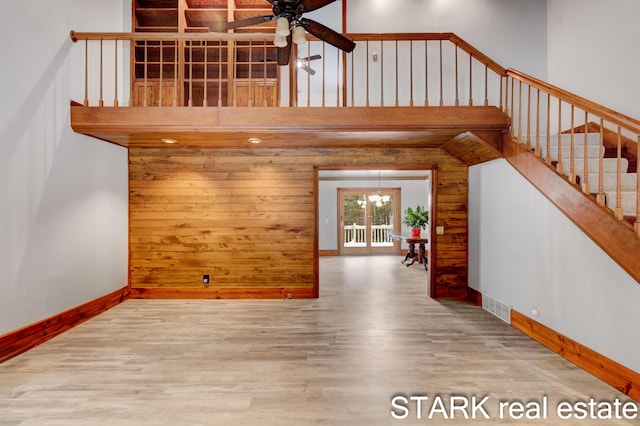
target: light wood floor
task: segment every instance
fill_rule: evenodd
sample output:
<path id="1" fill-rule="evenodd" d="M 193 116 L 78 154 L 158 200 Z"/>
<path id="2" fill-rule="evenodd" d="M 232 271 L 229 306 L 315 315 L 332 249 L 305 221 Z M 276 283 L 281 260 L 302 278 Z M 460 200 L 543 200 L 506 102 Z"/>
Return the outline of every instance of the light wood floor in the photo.
<path id="1" fill-rule="evenodd" d="M 426 297 L 427 273 L 417 265 L 407 268 L 399 264 L 400 257 L 321 257 L 321 298 L 313 300 L 230 301 L 210 300 L 185 301 L 130 300 L 24 354 L 0 365 L 0 425 L 327 425 L 448 424 L 637 424 L 637 421 L 558 420 L 554 414 L 558 401 L 608 401 L 629 399 L 476 306 L 431 300 Z M 444 421 L 442 415 L 419 420 L 413 404 L 405 421 L 392 418 L 392 396 L 429 396 L 421 415 L 427 416 L 433 397 L 491 397 L 484 406 L 492 420 L 464 420 L 459 411 L 454 421 Z M 548 396 L 549 420 L 500 422 L 498 409 L 500 400 L 536 401 Z"/>

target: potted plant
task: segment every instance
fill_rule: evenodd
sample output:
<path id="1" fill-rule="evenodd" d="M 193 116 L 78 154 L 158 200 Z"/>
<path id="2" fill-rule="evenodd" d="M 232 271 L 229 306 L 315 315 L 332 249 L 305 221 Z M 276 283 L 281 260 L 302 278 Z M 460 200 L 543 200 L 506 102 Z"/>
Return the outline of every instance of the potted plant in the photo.
<path id="1" fill-rule="evenodd" d="M 421 206 L 417 204 L 416 208 L 408 207 L 406 211 L 403 220 L 403 224 L 409 226 L 412 230 L 412 237 L 419 238 L 420 236 L 421 229 L 425 229 L 428 223 L 429 217 L 429 212 Z"/>

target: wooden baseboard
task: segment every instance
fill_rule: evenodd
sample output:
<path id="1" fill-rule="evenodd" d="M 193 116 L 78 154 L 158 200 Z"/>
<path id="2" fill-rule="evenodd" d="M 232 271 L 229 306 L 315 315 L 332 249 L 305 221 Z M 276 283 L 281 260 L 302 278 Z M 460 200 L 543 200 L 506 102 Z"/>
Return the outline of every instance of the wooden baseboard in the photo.
<path id="1" fill-rule="evenodd" d="M 319 256 L 339 256 L 340 254 L 338 250 L 319 250 Z"/>
<path id="2" fill-rule="evenodd" d="M 40 344 L 117 305 L 125 300 L 129 298 L 129 287 L 123 288 L 101 297 L 69 310 L 0 336 L 0 362 L 3 362 L 24 352 Z"/>
<path id="3" fill-rule="evenodd" d="M 482 306 L 482 293 L 468 286 L 467 291 L 467 301 L 477 306 Z"/>
<path id="4" fill-rule="evenodd" d="M 637 401 L 640 401 L 640 374 L 635 372 L 563 335 L 511 309 L 511 325 L 522 332 L 565 358 L 576 365 Z"/>
<path id="5" fill-rule="evenodd" d="M 199 288 L 130 288 L 130 298 L 149 299 L 276 299 L 299 298 L 314 298 L 314 289 L 311 287 L 291 288 L 285 287 L 263 288 L 231 287 L 203 287 Z"/>

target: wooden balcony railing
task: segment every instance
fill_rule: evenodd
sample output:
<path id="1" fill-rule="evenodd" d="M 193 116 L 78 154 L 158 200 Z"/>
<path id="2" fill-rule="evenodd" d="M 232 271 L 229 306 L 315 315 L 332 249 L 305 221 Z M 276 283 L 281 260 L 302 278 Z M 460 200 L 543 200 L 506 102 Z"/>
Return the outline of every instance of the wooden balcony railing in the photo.
<path id="1" fill-rule="evenodd" d="M 172 33 L 79 33 L 71 31 L 71 39 L 84 43 L 84 105 L 103 107 L 124 105 L 153 107 L 174 106 L 197 107 L 217 106 L 276 107 L 365 107 L 496 106 L 512 118 L 511 135 L 574 184 L 580 184 L 585 194 L 593 194 L 599 204 L 610 208 L 618 220 L 634 223 L 636 234 L 640 235 L 640 202 L 637 163 L 640 122 L 517 71 L 505 69 L 452 33 L 384 34 L 346 34 L 357 43 L 355 50 L 348 55 L 321 41 L 311 38 L 302 46 L 292 46 L 292 59 L 288 67 L 277 66 L 277 54 L 270 34 Z"/>

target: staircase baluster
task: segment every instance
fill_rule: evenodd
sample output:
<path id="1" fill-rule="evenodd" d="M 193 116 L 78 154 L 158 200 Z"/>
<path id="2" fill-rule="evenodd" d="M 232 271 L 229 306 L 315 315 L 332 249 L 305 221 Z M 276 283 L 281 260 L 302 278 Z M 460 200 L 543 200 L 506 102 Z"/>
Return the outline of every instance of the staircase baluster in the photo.
<path id="1" fill-rule="evenodd" d="M 547 134 L 546 141 L 546 154 L 545 158 L 547 166 L 551 166 L 552 160 L 550 151 L 550 147 L 551 129 L 550 131 L 551 122 L 550 118 L 551 112 L 551 97 L 550 93 L 547 93 L 547 115 L 546 136 Z"/>
<path id="2" fill-rule="evenodd" d="M 536 89 L 537 93 L 536 94 L 536 121 L 535 140 L 536 138 L 535 148 L 534 152 L 537 157 L 540 157 L 541 150 L 540 147 L 540 90 Z"/>
<path id="3" fill-rule="evenodd" d="M 517 139 L 520 144 L 524 143 L 523 142 L 522 117 L 522 107 L 523 109 L 522 100 L 522 80 L 518 80 L 519 87 L 518 104 L 518 128 Z"/>
<path id="4" fill-rule="evenodd" d="M 454 104 L 455 106 L 459 106 L 459 81 L 458 60 L 458 47 L 456 44 L 454 49 L 455 55 L 455 99 Z"/>
<path id="5" fill-rule="evenodd" d="M 468 104 L 469 106 L 473 106 L 473 98 L 472 93 L 473 87 L 472 83 L 473 79 L 472 77 L 473 71 L 472 64 L 473 66 L 473 59 L 471 54 L 469 54 L 469 99 Z"/>
<path id="6" fill-rule="evenodd" d="M 562 100 L 558 97 L 558 135 L 557 133 L 558 141 L 558 152 L 556 168 L 557 172 L 562 175 L 564 170 L 562 162 L 562 104 Z"/>
<path id="7" fill-rule="evenodd" d="M 574 117 L 575 107 L 572 103 L 571 108 L 571 112 L 570 135 L 570 160 L 569 181 L 575 184 L 577 180 L 576 177 L 575 169 L 574 136 Z"/>
<path id="8" fill-rule="evenodd" d="M 485 64 L 485 79 L 484 77 L 485 83 L 484 102 L 484 106 L 488 106 L 489 105 L 488 94 L 488 65 Z M 500 99 L 500 109 L 502 109 L 502 103 Z"/>
<path id="9" fill-rule="evenodd" d="M 531 86 L 527 85 L 527 118 L 526 141 L 526 146 L 527 150 L 530 150 L 532 146 L 531 145 Z"/>
<path id="10" fill-rule="evenodd" d="M 604 121 L 601 117 L 600 122 L 600 137 L 599 148 L 598 171 L 598 191 L 596 197 L 597 203 L 601 206 L 606 206 L 606 196 L 604 192 Z"/>
<path id="11" fill-rule="evenodd" d="M 220 40 L 218 46 L 218 107 L 222 107 L 222 52 L 222 40 Z"/>
<path id="12" fill-rule="evenodd" d="M 589 134 L 588 123 L 588 113 L 585 109 L 584 134 L 584 173 L 582 181 L 582 188 L 584 193 L 588 194 L 590 193 L 589 172 L 589 151 L 588 138 Z"/>
<path id="13" fill-rule="evenodd" d="M 621 188 L 621 179 L 622 174 L 621 167 L 621 133 L 622 131 L 620 126 L 618 126 L 617 141 L 617 153 L 616 160 L 617 158 L 616 177 L 616 197 L 615 216 L 618 220 L 622 220 L 624 215 L 621 197 L 622 193 Z"/>

